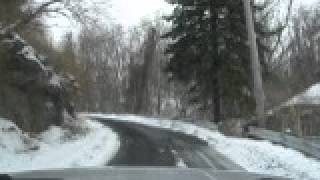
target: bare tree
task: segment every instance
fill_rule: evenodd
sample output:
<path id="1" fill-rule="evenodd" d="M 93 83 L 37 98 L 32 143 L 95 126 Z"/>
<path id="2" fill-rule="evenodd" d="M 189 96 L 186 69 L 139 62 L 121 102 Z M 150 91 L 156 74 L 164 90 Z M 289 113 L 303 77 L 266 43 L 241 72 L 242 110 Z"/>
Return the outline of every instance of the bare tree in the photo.
<path id="1" fill-rule="evenodd" d="M 0 21 L 0 38 L 11 32 L 17 32 L 17 30 L 24 27 L 28 25 L 35 20 L 44 16 L 45 15 L 61 15 L 71 19 L 75 19 L 75 20 L 84 24 L 89 23 L 94 23 L 98 20 L 94 16 L 93 12 L 99 12 L 98 4 L 99 6 L 102 3 L 93 3 L 94 6 L 89 7 L 85 4 L 83 0 L 50 0 L 39 3 L 36 1 L 30 1 L 34 3 L 30 3 L 26 11 L 26 15 L 21 18 L 16 20 L 16 21 L 9 24 L 4 24 Z"/>

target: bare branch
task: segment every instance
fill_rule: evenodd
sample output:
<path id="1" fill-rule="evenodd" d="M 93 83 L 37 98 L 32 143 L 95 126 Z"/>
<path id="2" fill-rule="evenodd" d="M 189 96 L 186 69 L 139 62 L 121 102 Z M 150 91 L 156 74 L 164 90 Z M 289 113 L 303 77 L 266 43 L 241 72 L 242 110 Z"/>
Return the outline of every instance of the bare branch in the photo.
<path id="1" fill-rule="evenodd" d="M 56 3 L 60 3 L 63 1 L 61 0 L 51 0 L 43 4 L 37 9 L 36 10 L 33 14 L 32 12 L 29 16 L 27 16 L 18 22 L 15 28 L 16 29 L 20 28 L 19 27 L 27 25 L 36 18 L 40 15 L 45 12 L 48 7 Z"/>

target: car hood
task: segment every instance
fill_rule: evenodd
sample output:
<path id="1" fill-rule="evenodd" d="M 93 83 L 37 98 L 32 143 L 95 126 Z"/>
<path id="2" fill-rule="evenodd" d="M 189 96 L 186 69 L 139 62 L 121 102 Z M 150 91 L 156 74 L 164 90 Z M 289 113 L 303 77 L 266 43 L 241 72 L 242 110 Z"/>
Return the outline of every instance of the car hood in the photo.
<path id="1" fill-rule="evenodd" d="M 11 180 L 17 180 L 37 179 L 64 180 L 277 180 L 284 179 L 286 178 L 272 177 L 265 175 L 260 175 L 246 172 L 238 171 L 218 171 L 211 169 L 199 169 L 177 168 L 151 167 L 153 168 L 147 167 L 132 168 L 122 167 L 105 167 L 101 168 L 80 168 L 48 170 L 31 171 L 27 172 L 12 173 L 8 174 Z"/>

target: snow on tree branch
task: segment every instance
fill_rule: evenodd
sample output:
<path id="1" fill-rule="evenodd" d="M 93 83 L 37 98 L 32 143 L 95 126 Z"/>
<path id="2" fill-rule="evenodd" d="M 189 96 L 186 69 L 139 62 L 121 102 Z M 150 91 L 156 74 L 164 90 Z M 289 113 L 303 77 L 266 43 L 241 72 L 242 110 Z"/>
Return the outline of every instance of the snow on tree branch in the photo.
<path id="1" fill-rule="evenodd" d="M 28 25 L 36 19 L 44 16 L 50 14 L 61 15 L 74 20 L 83 24 L 89 23 L 90 24 L 95 24 L 98 18 L 98 14 L 102 13 L 99 8 L 100 7 L 107 2 L 93 2 L 89 3 L 88 1 L 84 0 L 48 0 L 50 1 L 42 2 L 39 4 L 36 3 L 29 7 L 29 8 L 26 12 L 27 15 L 22 18 L 17 20 L 11 24 L 7 25 L 0 22 L 0 41 L 1 37 L 9 32 L 16 32 L 20 28 L 24 27 Z"/>

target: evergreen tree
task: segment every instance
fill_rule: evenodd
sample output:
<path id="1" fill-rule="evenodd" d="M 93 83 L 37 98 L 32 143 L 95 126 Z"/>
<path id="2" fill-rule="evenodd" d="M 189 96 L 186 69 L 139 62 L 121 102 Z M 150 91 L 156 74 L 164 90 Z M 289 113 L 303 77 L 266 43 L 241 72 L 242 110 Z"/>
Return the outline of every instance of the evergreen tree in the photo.
<path id="1" fill-rule="evenodd" d="M 209 104 L 213 109 L 215 122 L 219 122 L 223 119 L 222 114 L 222 108 L 225 113 L 229 111 L 228 115 L 243 115 L 247 110 L 252 111 L 254 103 L 251 94 L 251 76 L 249 48 L 247 43 L 248 39 L 245 21 L 243 4 L 241 0 L 227 0 L 223 1 L 215 0 L 173 0 L 169 2 L 177 5 L 172 15 L 167 17 L 167 20 L 172 22 L 173 26 L 172 30 L 163 36 L 165 38 L 172 38 L 173 42 L 167 49 L 167 53 L 172 55 L 170 61 L 167 66 L 166 70 L 172 74 L 172 78 L 183 82 L 190 86 L 189 92 L 195 95 L 193 99 L 203 104 Z M 277 33 L 276 31 L 268 33 L 264 32 L 262 37 L 262 32 L 258 32 L 260 40 L 258 44 L 261 51 L 260 55 L 264 58 L 265 52 L 268 48 L 262 42 L 265 35 L 269 37 Z M 255 6 L 255 14 L 265 9 L 265 4 L 259 6 Z M 256 21 L 258 29 L 266 31 L 265 25 Z"/>

